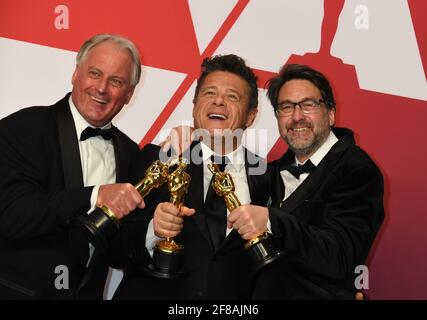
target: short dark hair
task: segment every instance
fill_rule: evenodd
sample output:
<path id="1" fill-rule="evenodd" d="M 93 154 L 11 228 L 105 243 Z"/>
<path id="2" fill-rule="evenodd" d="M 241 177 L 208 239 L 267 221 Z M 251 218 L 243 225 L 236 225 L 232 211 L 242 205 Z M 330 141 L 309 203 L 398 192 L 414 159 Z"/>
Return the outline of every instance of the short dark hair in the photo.
<path id="1" fill-rule="evenodd" d="M 249 95 L 249 101 L 248 110 L 256 109 L 258 105 L 258 94 L 257 77 L 254 73 L 252 69 L 246 65 L 245 61 L 240 57 L 236 55 L 232 54 L 226 55 L 216 55 L 209 58 L 204 59 L 201 65 L 201 74 L 197 80 L 197 84 L 194 97 L 196 99 L 201 88 L 207 76 L 211 73 L 217 71 L 222 71 L 231 73 L 236 75 L 240 77 L 247 82 L 250 90 Z"/>
<path id="2" fill-rule="evenodd" d="M 291 80 L 298 79 L 308 80 L 319 89 L 323 100 L 328 109 L 335 109 L 336 107 L 332 89 L 328 80 L 322 73 L 306 65 L 294 64 L 285 64 L 278 73 L 278 75 L 270 79 L 267 83 L 267 89 L 268 87 L 267 95 L 275 111 L 278 106 L 278 97 L 281 87 L 287 82 Z"/>

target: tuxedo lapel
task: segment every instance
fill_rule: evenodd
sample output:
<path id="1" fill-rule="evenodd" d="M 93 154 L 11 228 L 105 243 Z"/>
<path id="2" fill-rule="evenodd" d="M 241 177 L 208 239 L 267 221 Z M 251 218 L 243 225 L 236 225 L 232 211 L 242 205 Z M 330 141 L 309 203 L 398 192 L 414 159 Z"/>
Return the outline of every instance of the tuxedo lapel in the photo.
<path id="1" fill-rule="evenodd" d="M 190 160 L 199 158 L 194 153 L 200 152 L 201 156 L 201 147 L 199 142 L 193 142 L 189 150 L 192 156 L 184 152 L 182 157 L 186 157 L 189 162 L 187 169 L 187 173 L 190 175 L 191 179 L 187 195 L 185 199 L 185 205 L 196 210 L 195 214 L 187 218 L 191 221 L 193 221 L 203 236 L 211 243 L 209 232 L 207 228 L 205 216 L 203 185 L 204 185 L 203 167 L 203 163 L 197 164 Z"/>
<path id="2" fill-rule="evenodd" d="M 292 212 L 296 208 L 305 200 L 315 191 L 317 190 L 324 177 L 325 170 L 322 170 L 319 163 L 319 165 L 287 199 L 283 203 L 281 207 L 283 211 L 288 212 L 286 213 Z M 280 173 L 279 174 L 280 181 L 281 180 Z"/>
<path id="3" fill-rule="evenodd" d="M 115 129 L 113 137 L 113 143 L 115 156 L 116 166 L 116 183 L 126 182 L 128 172 L 127 168 L 129 167 L 131 154 L 126 148 L 123 141 L 120 137 L 117 128 L 113 128 Z"/>
<path id="4" fill-rule="evenodd" d="M 318 190 L 322 182 L 326 180 L 329 175 L 333 173 L 335 167 L 338 162 L 345 153 L 345 152 L 354 142 L 353 135 L 346 135 L 336 143 L 329 151 L 319 164 L 303 182 L 284 202 L 281 208 L 284 212 L 289 213 L 293 211 L 304 201 L 311 197 L 311 195 Z M 280 174 L 280 163 L 279 165 L 277 178 L 283 184 Z M 289 153 L 293 156 L 295 155 L 290 151 L 287 151 L 285 155 Z M 337 136 L 341 136 L 340 134 L 336 134 Z"/>
<path id="5" fill-rule="evenodd" d="M 58 102 L 55 108 L 57 118 L 59 145 L 63 169 L 65 188 L 74 188 L 83 187 L 83 178 L 79 148 L 75 126 L 74 122 L 68 102 L 69 94 L 67 96 Z"/>
<path id="6" fill-rule="evenodd" d="M 272 207 L 279 207 L 284 197 L 285 188 L 280 172 L 282 167 L 286 166 L 287 164 L 291 164 L 294 160 L 294 154 L 288 150 L 281 158 L 273 163 L 274 168 L 273 169 L 273 174 L 272 193 L 271 191 L 272 197 Z"/>
<path id="7" fill-rule="evenodd" d="M 265 206 L 269 195 L 269 178 L 267 172 L 267 165 L 265 161 L 248 150 L 244 148 L 245 152 L 245 167 L 248 186 L 251 200 L 251 204 L 260 205 Z"/>
<path id="8" fill-rule="evenodd" d="M 220 246 L 218 247 L 217 251 L 223 251 L 233 249 L 241 246 L 241 250 L 244 250 L 244 241 L 239 234 L 236 229 L 232 229 L 232 231 L 225 237 L 224 241 L 222 241 Z"/>
<path id="9" fill-rule="evenodd" d="M 65 98 L 59 101 L 55 107 L 58 130 L 59 147 L 62 163 L 65 189 L 80 188 L 84 187 L 82 169 L 77 135 L 74 122 L 68 102 L 70 93 Z M 85 271 L 85 264 L 89 257 L 88 242 L 81 229 L 71 228 L 68 235 L 70 255 L 73 262 L 73 273 L 83 276 Z M 85 214 L 83 211 L 79 214 Z"/>

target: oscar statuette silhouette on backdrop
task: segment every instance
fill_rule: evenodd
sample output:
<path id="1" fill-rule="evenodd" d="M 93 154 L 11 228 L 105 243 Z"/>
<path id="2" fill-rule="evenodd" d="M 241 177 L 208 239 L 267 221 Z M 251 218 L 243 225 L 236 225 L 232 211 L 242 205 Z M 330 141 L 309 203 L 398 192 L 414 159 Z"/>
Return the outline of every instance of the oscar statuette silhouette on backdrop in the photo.
<path id="1" fill-rule="evenodd" d="M 253 270 L 257 271 L 268 264 L 281 256 L 281 252 L 275 247 L 271 234 L 267 229 L 259 235 L 247 241 L 244 247 L 251 259 L 254 263 Z M 212 163 L 207 166 L 214 176 L 212 183 L 212 187 L 218 195 L 224 199 L 227 208 L 229 212 L 242 205 L 234 192 L 235 188 L 234 182 L 230 174 L 221 171 L 217 163 Z"/>

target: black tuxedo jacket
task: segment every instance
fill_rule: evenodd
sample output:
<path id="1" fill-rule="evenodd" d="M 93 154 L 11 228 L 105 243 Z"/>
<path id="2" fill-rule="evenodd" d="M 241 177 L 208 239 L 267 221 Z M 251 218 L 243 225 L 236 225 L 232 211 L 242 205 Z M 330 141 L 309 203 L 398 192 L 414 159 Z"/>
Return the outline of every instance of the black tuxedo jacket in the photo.
<path id="1" fill-rule="evenodd" d="M 90 206 L 90 198 L 93 187 L 84 187 L 78 143 L 74 124 L 68 102 L 69 94 L 54 105 L 46 107 L 32 107 L 21 110 L 5 118 L 0 120 L 0 299 L 65 299 L 79 297 L 77 290 L 81 283 L 88 257 L 88 243 L 78 230 L 73 230 L 68 226 L 73 217 L 86 213 Z M 113 137 L 116 159 L 117 181 L 126 182 L 131 156 L 138 151 L 138 146 L 117 129 Z M 81 291 L 81 297 L 90 298 L 101 298 L 108 266 L 101 256 L 96 259 L 96 249 L 91 268 L 99 268 Z M 66 275 L 62 266 L 67 266 L 69 273 L 69 289 L 56 290 L 55 281 L 64 284 L 62 280 Z"/>
<path id="2" fill-rule="evenodd" d="M 150 259 L 145 247 L 145 238 L 148 224 L 158 203 L 170 200 L 166 184 L 162 187 L 148 196 L 146 200 L 146 208 L 129 216 L 120 233 L 120 239 L 115 242 L 121 246 L 114 251 L 121 252 L 122 267 L 124 261 L 127 268 L 124 277 L 114 297 L 116 299 L 247 299 L 251 296 L 253 285 L 251 268 L 252 264 L 247 253 L 244 249 L 244 241 L 238 233 L 234 230 L 228 235 L 219 248 L 215 250 L 212 244 L 205 215 L 203 187 L 203 165 L 191 162 L 186 168 L 191 177 L 191 182 L 184 202 L 187 207 L 195 208 L 196 212 L 193 216 L 184 218 L 183 230 L 176 240 L 185 246 L 184 270 L 185 274 L 181 278 L 164 280 L 151 277 L 143 274 L 143 267 Z M 260 158 L 246 150 L 246 170 L 252 204 L 265 205 L 268 198 L 268 184 L 267 175 L 252 175 L 249 168 L 259 168 L 266 164 Z M 140 153 L 132 169 L 133 177 L 140 179 L 144 176 L 146 168 L 159 156 L 159 147 L 152 145 L 147 145 Z M 193 154 L 200 150 L 200 143 L 193 143 L 191 150 Z"/>
<path id="3" fill-rule="evenodd" d="M 273 172 L 272 205 L 269 209 L 272 231 L 281 246 L 283 257 L 275 262 L 260 273 L 254 293 L 254 299 L 354 299 L 356 290 L 354 281 L 356 276 L 354 267 L 364 264 L 370 248 L 384 218 L 383 197 L 383 180 L 381 172 L 365 152 L 355 145 L 353 134 L 349 129 L 337 128 L 333 130 L 339 140 L 331 149 L 305 181 L 280 206 L 284 193 L 283 181 L 280 175 L 280 169 L 283 165 L 293 163 L 295 158 L 294 152 L 288 150 L 279 161 L 272 162 Z"/>

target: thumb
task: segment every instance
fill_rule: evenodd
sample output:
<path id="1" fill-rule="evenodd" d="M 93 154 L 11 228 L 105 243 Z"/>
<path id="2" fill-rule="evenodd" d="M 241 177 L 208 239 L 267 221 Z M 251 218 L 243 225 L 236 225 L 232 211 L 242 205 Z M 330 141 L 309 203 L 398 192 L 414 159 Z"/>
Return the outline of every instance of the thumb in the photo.
<path id="1" fill-rule="evenodd" d="M 142 201 L 138 204 L 138 208 L 143 209 L 145 208 L 145 204 L 144 200 L 140 200 Z"/>
<path id="2" fill-rule="evenodd" d="M 227 228 L 231 229 L 232 227 L 233 229 L 233 224 L 229 221 L 227 219 Z"/>
<path id="3" fill-rule="evenodd" d="M 184 216 L 190 216 L 196 213 L 195 209 L 186 207 L 187 206 L 182 206 L 181 211 L 181 215 Z"/>

